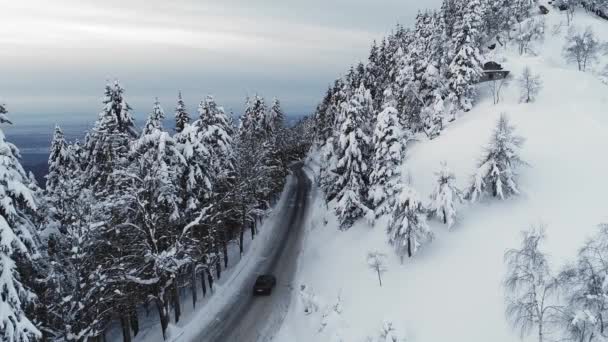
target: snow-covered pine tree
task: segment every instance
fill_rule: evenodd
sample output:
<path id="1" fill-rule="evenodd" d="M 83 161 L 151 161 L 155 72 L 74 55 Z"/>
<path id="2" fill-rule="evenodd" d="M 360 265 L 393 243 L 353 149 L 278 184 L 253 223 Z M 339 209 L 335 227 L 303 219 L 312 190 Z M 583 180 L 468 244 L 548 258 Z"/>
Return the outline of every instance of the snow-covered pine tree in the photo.
<path id="1" fill-rule="evenodd" d="M 128 316 L 142 292 L 124 280 L 124 265 L 129 256 L 124 253 L 132 245 L 131 240 L 119 235 L 130 230 L 120 226 L 130 220 L 133 214 L 129 210 L 129 201 L 135 192 L 131 189 L 132 179 L 127 177 L 130 160 L 130 144 L 137 135 L 130 112 L 130 107 L 123 98 L 124 89 L 117 82 L 106 86 L 106 96 L 104 100 L 104 107 L 92 130 L 87 134 L 85 146 L 86 152 L 83 161 L 82 187 L 90 190 L 93 197 L 90 217 L 91 221 L 82 224 L 94 224 L 93 234 L 87 257 L 95 268 L 88 269 L 98 281 L 88 294 L 99 298 L 87 309 L 97 313 L 96 323 L 90 334 L 100 334 L 112 318 L 120 317 L 123 328 L 128 332 Z"/>
<path id="2" fill-rule="evenodd" d="M 168 324 L 167 301 L 168 296 L 173 297 L 177 290 L 177 275 L 190 260 L 189 248 L 191 244 L 182 234 L 182 213 L 180 209 L 180 176 L 186 162 L 170 135 L 162 127 L 163 112 L 157 100 L 146 123 L 144 131 L 140 138 L 133 143 L 130 153 L 131 163 L 128 170 L 123 176 L 131 186 L 130 190 L 131 196 L 126 200 L 131 209 L 131 216 L 126 222 L 117 224 L 125 226 L 116 233 L 130 242 L 123 251 L 126 276 L 127 280 L 136 286 L 140 286 L 148 292 L 148 298 L 154 299 L 158 309 L 164 336 Z M 180 313 L 176 310 L 176 321 Z M 180 303 L 174 300 L 175 305 Z"/>
<path id="3" fill-rule="evenodd" d="M 340 126 L 336 138 L 336 157 L 337 163 L 335 169 L 331 171 L 336 175 L 337 203 L 335 209 L 340 221 L 342 229 L 348 229 L 358 219 L 364 216 L 373 217 L 373 212 L 367 205 L 367 194 L 369 171 L 369 154 L 371 139 L 366 133 L 368 122 L 369 113 L 365 112 L 369 110 L 369 93 L 362 85 L 350 98 L 348 102 L 344 103 L 339 118 Z"/>
<path id="4" fill-rule="evenodd" d="M 336 169 L 337 158 L 336 153 L 338 146 L 335 137 L 340 126 L 340 114 L 341 108 L 346 99 L 346 94 L 344 90 L 344 83 L 342 79 L 337 79 L 334 84 L 328 106 L 323 123 L 325 130 L 321 132 L 322 143 L 320 147 L 321 153 L 322 163 L 320 171 L 320 185 L 323 190 L 327 202 L 332 201 L 336 196 L 339 190 L 336 184 L 337 175 L 332 171 Z"/>
<path id="5" fill-rule="evenodd" d="M 285 123 L 285 115 L 281 106 L 279 99 L 274 98 L 270 107 L 266 114 L 265 121 L 266 131 L 271 132 L 271 134 L 277 135 L 284 127 Z"/>
<path id="6" fill-rule="evenodd" d="M 104 244 L 99 237 L 100 227 L 94 216 L 99 208 L 91 191 L 82 187 L 78 177 L 71 177 L 62 184 L 62 195 L 59 199 L 61 205 L 69 210 L 70 215 L 61 217 L 58 236 L 48 240 L 47 257 L 51 260 L 46 284 L 49 288 L 45 295 L 44 300 L 51 320 L 46 330 L 47 334 L 51 333 L 58 338 L 63 337 L 69 341 L 93 339 L 101 335 L 112 316 L 108 309 L 116 303 L 113 292 L 116 288 L 111 285 L 111 281 L 98 263 L 100 259 L 96 258 L 96 250 Z"/>
<path id="7" fill-rule="evenodd" d="M 523 138 L 515 134 L 515 127 L 511 125 L 506 114 L 502 113 L 495 128 L 489 145 L 485 148 L 485 152 L 480 162 L 467 193 L 466 198 L 473 202 L 481 198 L 484 194 L 489 193 L 496 197 L 503 199 L 511 195 L 519 194 L 519 190 L 517 184 L 517 178 L 516 168 L 527 164 L 519 156 L 520 149 L 524 142 Z"/>
<path id="8" fill-rule="evenodd" d="M 437 183 L 433 192 L 431 195 L 431 203 L 429 209 L 429 214 L 432 216 L 438 217 L 443 223 L 448 225 L 448 229 L 451 229 L 455 222 L 457 212 L 455 206 L 456 202 L 462 202 L 463 198 L 462 192 L 455 186 L 455 176 L 448 167 L 446 162 L 442 162 L 440 170 L 436 173 L 437 179 Z"/>
<path id="9" fill-rule="evenodd" d="M 336 197 L 338 190 L 336 183 L 337 176 L 334 172 L 337 167 L 336 149 L 337 147 L 333 137 L 329 137 L 320 148 L 320 163 L 319 178 L 318 180 L 320 187 L 323 191 L 326 203 L 330 202 Z"/>
<path id="10" fill-rule="evenodd" d="M 279 99 L 275 98 L 272 103 L 272 105 L 266 114 L 266 131 L 269 132 L 266 144 L 269 151 L 268 160 L 268 164 L 271 168 L 271 175 L 269 175 L 272 181 L 272 193 L 279 194 L 284 185 L 286 177 L 288 173 L 289 156 L 287 153 L 287 138 L 285 135 L 285 115 L 281 107 Z"/>
<path id="11" fill-rule="evenodd" d="M 206 212 L 205 219 L 199 224 L 206 225 L 218 235 L 213 238 L 222 244 L 224 265 L 228 265 L 228 256 L 227 249 L 228 239 L 227 232 L 228 228 L 227 224 L 233 220 L 228 197 L 234 183 L 235 156 L 234 129 L 230 120 L 221 106 L 217 105 L 213 96 L 209 95 L 199 104 L 199 118 L 194 124 L 202 142 L 209 152 L 209 162 L 201 166 L 208 169 L 211 188 L 208 196 L 203 202 L 203 207 Z M 211 258 L 207 258 L 205 262 L 211 262 Z"/>
<path id="12" fill-rule="evenodd" d="M 185 104 L 183 100 L 181 90 L 178 95 L 177 105 L 175 109 L 175 129 L 178 134 L 184 129 L 185 125 L 190 122 L 190 118 L 187 112 Z"/>
<path id="13" fill-rule="evenodd" d="M 316 107 L 314 115 L 315 125 L 315 142 L 319 145 L 323 145 L 326 141 L 332 134 L 333 126 L 333 118 L 330 118 L 331 113 L 329 112 L 331 103 L 331 99 L 333 95 L 332 88 L 328 88 L 326 94 L 320 104 Z"/>
<path id="14" fill-rule="evenodd" d="M 271 181 L 269 177 L 271 171 L 267 165 L 268 151 L 264 143 L 258 143 L 251 133 L 247 133 L 240 131 L 235 144 L 235 153 L 234 186 L 230 189 L 228 202 L 231 203 L 232 217 L 231 221 L 235 223 L 235 226 L 240 228 L 239 237 L 239 245 L 241 254 L 244 250 L 244 233 L 248 226 L 251 231 L 252 239 L 255 234 L 257 221 L 265 212 L 268 206 L 268 200 L 271 193 Z M 244 129 L 243 125 L 240 130 Z"/>
<path id="15" fill-rule="evenodd" d="M 46 178 L 46 189 L 48 193 L 55 193 L 56 187 L 60 186 L 69 169 L 72 165 L 71 164 L 69 148 L 64 136 L 64 134 L 58 124 L 55 128 L 49 154 L 48 163 L 49 168 Z"/>
<path id="16" fill-rule="evenodd" d="M 217 105 L 213 97 L 209 94 L 201 103 L 198 110 L 199 114 L 199 118 L 194 124 L 199 133 L 203 143 L 208 149 L 211 154 L 211 159 L 210 163 L 212 171 L 211 177 L 212 182 L 216 182 L 218 178 L 226 178 L 233 168 L 233 138 L 234 130 L 227 115 L 222 107 Z"/>
<path id="17" fill-rule="evenodd" d="M 400 183 L 400 174 L 399 169 L 404 158 L 406 144 L 409 137 L 407 133 L 403 129 L 399 121 L 399 115 L 395 107 L 396 101 L 389 87 L 384 94 L 384 101 L 383 110 L 378 114 L 372 144 L 374 150 L 372 168 L 370 176 L 370 181 L 369 200 L 375 211 L 376 218 L 388 212 L 389 209 L 394 207 L 394 198 L 399 189 Z"/>
<path id="18" fill-rule="evenodd" d="M 363 83 L 366 88 L 370 90 L 371 97 L 373 100 L 373 107 L 379 108 L 382 101 L 382 90 L 380 81 L 382 77 L 382 62 L 380 55 L 380 51 L 378 47 L 377 42 L 374 40 L 369 52 L 368 61 L 365 65 L 365 71 L 364 76 Z"/>
<path id="19" fill-rule="evenodd" d="M 418 13 L 412 40 L 406 61 L 402 62 L 405 67 L 401 69 L 402 75 L 408 88 L 408 102 L 407 109 L 410 114 L 413 129 L 425 132 L 430 139 L 438 135 L 443 126 L 443 119 L 444 113 L 443 102 L 446 92 L 440 69 L 443 48 L 440 44 L 441 40 L 441 31 L 439 31 L 439 18 L 437 14 L 432 12 Z"/>
<path id="20" fill-rule="evenodd" d="M 211 152 L 208 147 L 204 142 L 195 122 L 192 124 L 185 124 L 181 132 L 177 133 L 174 138 L 177 147 L 184 159 L 185 164 L 181 171 L 181 202 L 185 212 L 185 216 L 189 221 L 201 207 L 201 202 L 209 198 L 212 187 L 211 174 L 213 173 L 211 161 Z"/>
<path id="21" fill-rule="evenodd" d="M 244 114 L 241 118 L 239 128 L 239 133 L 243 138 L 256 140 L 256 143 L 260 143 L 266 139 L 268 133 L 265 129 L 265 124 L 267 109 L 264 98 L 256 94 L 255 96 L 248 98 L 246 102 L 246 106 Z"/>
<path id="22" fill-rule="evenodd" d="M 448 98 L 459 108 L 465 111 L 469 111 L 472 107 L 472 102 L 475 96 L 475 89 L 473 85 L 478 81 L 481 75 L 482 67 L 481 57 L 479 52 L 479 48 L 481 37 L 482 17 L 480 0 L 460 0 L 456 3 L 459 7 L 459 14 L 455 23 L 454 30 L 452 34 L 452 45 L 453 57 L 450 61 L 447 72 L 449 81 L 449 94 Z"/>
<path id="23" fill-rule="evenodd" d="M 258 174 L 254 176 L 248 172 L 241 172 L 249 178 L 254 177 L 258 179 L 259 183 L 253 186 L 251 194 L 256 198 L 258 209 L 267 209 L 272 191 L 272 169 L 275 163 L 272 154 L 271 144 L 268 143 L 273 133 L 266 130 L 266 125 L 267 107 L 264 99 L 257 95 L 248 99 L 246 109 L 240 120 L 238 147 L 240 156 L 243 162 L 248 159 L 251 166 L 257 165 L 258 169 Z M 258 159 L 257 161 L 249 160 L 252 158 Z M 252 234 L 256 231 L 252 227 Z"/>
<path id="24" fill-rule="evenodd" d="M 29 314 L 37 297 L 28 285 L 31 279 L 27 279 L 28 275 L 23 273 L 34 261 L 38 257 L 36 232 L 29 213 L 36 210 L 36 204 L 32 192 L 27 186 L 28 180 L 27 176 L 19 161 L 20 155 L 16 146 L 6 140 L 4 133 L 0 129 L 0 249 L 0 340 L 8 342 L 24 342 L 35 341 L 43 336 L 40 331 L 34 324 L 33 319 Z M 0 104 L 0 124 L 9 123 L 6 108 Z"/>
<path id="25" fill-rule="evenodd" d="M 154 104 L 152 111 L 149 116 L 149 117 L 144 126 L 142 133 L 142 135 L 148 135 L 158 130 L 162 130 L 162 121 L 165 116 L 164 111 L 160 105 L 158 98 L 156 98 Z"/>
<path id="26" fill-rule="evenodd" d="M 423 244 L 430 242 L 435 237 L 427 224 L 426 211 L 421 202 L 417 193 L 410 186 L 403 186 L 397 198 L 395 208 L 387 229 L 388 239 L 389 243 L 394 247 L 397 254 L 401 259 L 402 263 L 405 255 L 411 257 L 415 255 Z"/>
<path id="27" fill-rule="evenodd" d="M 114 83 L 106 85 L 104 102 L 104 106 L 93 128 L 87 135 L 85 146 L 86 155 L 84 171 L 85 184 L 94 187 L 96 191 L 110 191 L 112 180 L 112 175 L 115 170 L 125 167 L 127 162 L 126 158 L 130 142 L 138 135 L 135 131 L 133 119 L 130 112 L 131 108 L 124 98 L 124 89 L 116 80 Z"/>

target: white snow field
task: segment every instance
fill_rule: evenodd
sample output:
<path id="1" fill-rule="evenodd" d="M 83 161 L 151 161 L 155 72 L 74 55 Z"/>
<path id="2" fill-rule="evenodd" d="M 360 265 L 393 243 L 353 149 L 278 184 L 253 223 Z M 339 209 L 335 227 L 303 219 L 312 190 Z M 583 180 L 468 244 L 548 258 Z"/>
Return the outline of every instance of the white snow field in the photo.
<path id="1" fill-rule="evenodd" d="M 346 232 L 340 231 L 331 207 L 327 210 L 321 197 L 317 197 L 312 207 L 316 212 L 307 231 L 296 277 L 297 285 L 304 284 L 314 292 L 320 311 L 305 315 L 302 298 L 293 298 L 291 308 L 276 341 L 377 341 L 384 320 L 390 320 L 401 335 L 411 342 L 510 342 L 519 340 L 519 334 L 510 327 L 504 315 L 505 306 L 502 282 L 506 269 L 502 259 L 505 249 L 519 247 L 521 231 L 533 225 L 546 224 L 547 239 L 543 249 L 549 253 L 553 268 L 557 270 L 574 257 L 584 240 L 596 231 L 599 223 L 608 221 L 608 89 L 591 69 L 581 73 L 563 59 L 562 50 L 568 28 L 564 26 L 559 34 L 554 34 L 554 26 L 565 19 L 556 9 L 547 5 L 551 11 L 546 17 L 545 42 L 536 42 L 533 47 L 538 56 L 519 56 L 515 45 L 493 52 L 494 58 L 517 78 L 526 65 L 541 76 L 544 86 L 534 103 L 519 104 L 519 88 L 515 80 L 504 90 L 501 102 L 495 106 L 486 85 L 480 85 L 480 98 L 472 111 L 463 114 L 432 141 L 422 140 L 409 146 L 408 157 L 402 168 L 411 175 L 412 185 L 427 201 L 433 188 L 441 161 L 446 161 L 455 174 L 459 188 L 465 189 L 501 112 L 505 112 L 517 127 L 516 132 L 527 139 L 521 155 L 531 166 L 520 169 L 521 196 L 502 201 L 487 198 L 476 204 L 464 204 L 459 207 L 459 219 L 451 232 L 436 220 L 430 221 L 436 239 L 402 264 L 388 244 L 385 231 L 387 218 L 380 219 L 374 227 L 362 221 Z M 599 40 L 608 41 L 608 21 L 579 11 L 575 15 L 573 25 L 582 30 L 591 25 Z M 376 250 L 387 254 L 387 268 L 381 288 L 375 273 L 367 266 L 367 253 Z M 339 315 L 331 307 L 340 296 L 341 308 Z M 597 65 L 598 70 L 606 65 L 605 56 Z M 523 341 L 534 341 L 533 335 Z"/>

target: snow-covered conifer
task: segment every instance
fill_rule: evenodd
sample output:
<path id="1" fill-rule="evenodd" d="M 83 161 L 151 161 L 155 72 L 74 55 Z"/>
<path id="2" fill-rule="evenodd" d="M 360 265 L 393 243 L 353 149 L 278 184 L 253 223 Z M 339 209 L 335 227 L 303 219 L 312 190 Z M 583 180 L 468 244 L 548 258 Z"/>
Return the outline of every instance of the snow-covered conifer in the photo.
<path id="1" fill-rule="evenodd" d="M 227 177 L 233 168 L 234 149 L 233 134 L 233 128 L 227 115 L 222 107 L 217 105 L 213 96 L 209 95 L 201 103 L 198 110 L 199 114 L 199 119 L 193 124 L 200 135 L 202 142 L 209 152 L 211 159 L 210 163 L 212 173 L 211 176 L 213 183 L 220 177 Z"/>
<path id="2" fill-rule="evenodd" d="M 456 202 L 462 202 L 463 197 L 461 191 L 455 186 L 455 175 L 450 170 L 445 162 L 442 162 L 440 171 L 436 173 L 437 179 L 437 183 L 433 192 L 431 195 L 431 202 L 429 210 L 430 215 L 438 217 L 443 223 L 448 225 L 450 229 L 454 224 L 457 212 L 455 206 Z"/>
<path id="3" fill-rule="evenodd" d="M 4 133 L 0 130 L 0 251 L 0 340 L 8 342 L 22 342 L 35 341 L 43 336 L 40 331 L 34 324 L 33 317 L 28 317 L 26 313 L 34 304 L 36 296 L 26 283 L 32 279 L 25 279 L 24 270 L 18 268 L 17 262 L 31 265 L 37 256 L 36 233 L 28 213 L 37 208 L 32 192 L 27 185 L 28 181 L 27 176 L 19 161 L 20 155 L 16 146 L 6 141 Z M 0 123 L 10 123 L 4 106 L 0 104 Z"/>
<path id="4" fill-rule="evenodd" d="M 92 130 L 88 133 L 85 144 L 86 157 L 84 174 L 85 180 L 85 185 L 92 185 L 99 191 L 112 191 L 112 175 L 115 170 L 126 167 L 129 144 L 137 135 L 135 131 L 133 119 L 130 112 L 131 108 L 124 98 L 124 90 L 116 80 L 113 84 L 106 85 L 104 102 L 104 106 Z"/>
<path id="5" fill-rule="evenodd" d="M 378 114 L 372 144 L 374 150 L 372 168 L 370 176 L 370 182 L 369 199 L 374 210 L 377 216 L 387 213 L 389 208 L 394 207 L 394 198 L 399 186 L 400 178 L 400 174 L 399 169 L 403 161 L 408 137 L 401 126 L 399 119 L 399 115 L 395 107 L 396 101 L 390 89 L 387 89 L 384 94 L 385 103 L 382 111 Z"/>
<path id="6" fill-rule="evenodd" d="M 185 104 L 182 97 L 181 90 L 178 94 L 178 98 L 177 105 L 175 109 L 175 129 L 177 133 L 181 132 L 184 128 L 186 124 L 190 123 L 190 118 L 187 112 Z"/>
<path id="7" fill-rule="evenodd" d="M 166 309 L 167 291 L 176 291 L 176 276 L 191 259 L 187 250 L 190 243 L 184 240 L 181 225 L 183 218 L 180 208 L 180 176 L 186 163 L 175 142 L 162 126 L 162 109 L 157 101 L 146 123 L 144 133 L 131 147 L 130 156 L 132 161 L 127 172 L 123 176 L 131 186 L 126 202 L 131 205 L 131 215 L 124 227 L 118 234 L 124 234 L 124 239 L 133 241 L 124 248 L 124 255 L 130 255 L 125 261 L 127 269 L 127 280 L 135 284 L 148 286 L 149 298 L 156 300 L 164 335 L 168 322 Z M 180 318 L 176 311 L 176 321 Z M 175 305 L 180 303 L 173 301 Z"/>
<path id="8" fill-rule="evenodd" d="M 239 127 L 239 133 L 242 137 L 243 135 L 248 139 L 254 139 L 260 142 L 266 139 L 268 133 L 265 129 L 265 125 L 267 109 L 264 99 L 260 95 L 256 95 L 247 99 L 246 106 L 243 116 L 241 116 Z"/>
<path id="9" fill-rule="evenodd" d="M 423 244 L 430 242 L 434 236 L 427 224 L 426 213 L 417 193 L 408 186 L 404 186 L 397 198 L 395 208 L 387 230 L 389 243 L 394 247 L 397 254 L 403 262 L 404 255 L 411 257 L 416 254 Z"/>
<path id="10" fill-rule="evenodd" d="M 461 11 L 455 24 L 452 36 L 453 52 L 453 56 L 448 67 L 449 87 L 449 99 L 459 107 L 465 111 L 471 110 L 475 95 L 475 90 L 474 83 L 476 83 L 481 75 L 482 67 L 481 57 L 479 51 L 479 47 L 481 36 L 482 21 L 481 16 L 481 6 L 479 0 L 472 0 L 458 3 L 462 6 Z"/>
<path id="11" fill-rule="evenodd" d="M 366 133 L 365 125 L 370 124 L 364 120 L 368 114 L 366 95 L 370 93 L 361 86 L 357 92 L 350 97 L 349 101 L 343 104 L 339 119 L 340 125 L 336 139 L 336 167 L 332 172 L 336 174 L 337 203 L 335 209 L 340 221 L 342 229 L 348 229 L 358 219 L 364 216 L 373 215 L 373 211 L 367 206 L 367 193 L 369 169 L 369 162 L 367 152 L 369 150 L 370 138 Z"/>
<path id="12" fill-rule="evenodd" d="M 280 101 L 276 98 L 274 98 L 271 106 L 267 112 L 265 119 L 266 130 L 276 135 L 284 128 L 285 115 L 281 106 Z"/>
<path id="13" fill-rule="evenodd" d="M 49 169 L 46 179 L 46 190 L 51 193 L 55 191 L 55 187 L 60 186 L 66 174 L 71 166 L 71 160 L 69 148 L 64 136 L 63 132 L 60 127 L 56 124 L 53 137 L 51 144 L 49 157 L 48 161 Z"/>
<path id="14" fill-rule="evenodd" d="M 162 129 L 162 124 L 165 117 L 164 111 L 160 105 L 158 98 L 156 98 L 152 111 L 149 116 L 149 117 L 144 126 L 142 133 L 142 135 L 146 135 L 151 134 L 155 131 Z"/>
<path id="15" fill-rule="evenodd" d="M 473 182 L 469 188 L 466 197 L 473 202 L 477 201 L 484 194 L 489 193 L 496 197 L 503 199 L 511 195 L 519 194 L 516 169 L 520 166 L 527 164 L 519 157 L 519 151 L 524 141 L 523 138 L 515 134 L 515 127 L 511 125 L 507 116 L 503 113 L 500 117 L 494 130 L 490 143 L 486 148 L 477 170 L 473 178 Z"/>

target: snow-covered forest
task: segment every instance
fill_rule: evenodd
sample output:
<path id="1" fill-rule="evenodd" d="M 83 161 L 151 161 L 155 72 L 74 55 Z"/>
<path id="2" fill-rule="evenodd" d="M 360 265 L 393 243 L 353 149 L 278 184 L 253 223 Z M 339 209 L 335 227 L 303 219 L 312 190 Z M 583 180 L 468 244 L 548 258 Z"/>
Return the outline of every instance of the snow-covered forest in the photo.
<path id="1" fill-rule="evenodd" d="M 241 259 L 248 259 L 247 243 L 260 235 L 259 227 L 281 197 L 293 163 L 302 161 L 315 184 L 309 195 L 312 214 L 292 217 L 305 225 L 301 246 L 293 247 L 298 257 L 294 280 L 278 280 L 290 297 L 282 317 L 260 317 L 259 335 L 263 324 L 274 324 L 272 335 L 256 337 L 279 341 L 387 342 L 438 341 L 608 341 L 608 212 L 606 207 L 608 131 L 608 0 L 444 0 L 439 9 L 420 11 L 412 27 L 398 25 L 384 38 L 373 42 L 366 60 L 351 67 L 328 87 L 312 114 L 288 128 L 280 101 L 248 96 L 244 112 L 237 119 L 208 95 L 199 102 L 197 113 L 189 113 L 181 93 L 169 114 L 157 99 L 151 102 L 148 118 L 140 128 L 135 124 L 127 93 L 117 80 L 106 85 L 99 116 L 82 141 L 67 141 L 60 126 L 55 127 L 44 187 L 21 167 L 19 149 L 0 132 L 0 342 L 67 341 L 106 341 L 108 330 L 119 328 L 121 340 L 178 340 L 171 330 L 183 318 L 185 302 L 199 311 L 192 326 L 217 319 L 205 316 L 203 302 Z M 155 320 L 156 338 L 143 333 L 143 313 Z M 10 126 L 10 104 L 0 106 L 0 125 Z M 175 120 L 174 131 L 163 126 L 167 119 Z M 190 330 L 185 336 L 202 336 Z"/>
<path id="2" fill-rule="evenodd" d="M 284 125 L 285 115 L 277 98 L 269 106 L 261 96 L 247 98 L 246 108 L 237 125 L 211 95 L 202 100 L 195 115 L 188 113 L 180 93 L 174 110 L 175 132 L 169 132 L 162 126 L 166 115 L 158 99 L 152 103 L 148 118 L 141 130 L 137 129 L 123 88 L 117 81 L 106 85 L 102 111 L 83 141 L 66 142 L 60 126 L 55 128 L 49 159 L 49 171 L 44 189 L 20 165 L 18 148 L 0 135 L 2 158 L 1 176 L 2 212 L 0 220 L 0 335 L 3 342 L 105 340 L 104 333 L 112 322 L 119 321 L 125 342 L 137 335 L 139 328 L 137 309 L 142 306 L 156 311 L 163 336 L 170 321 L 180 319 L 179 288 L 191 288 L 192 304 L 196 305 L 198 296 L 205 296 L 225 269 L 234 263 L 229 257 L 228 244 L 237 243 L 243 253 L 244 238 L 255 238 L 258 224 L 266 215 L 282 190 L 291 163 L 301 159 L 308 150 L 312 139 L 312 120 L 304 119 L 291 128 Z M 10 124 L 6 106 L 0 106 L 0 123 Z"/>
<path id="3" fill-rule="evenodd" d="M 315 144 L 307 162 L 314 167 L 321 195 L 315 207 L 324 217 L 311 220 L 297 280 L 305 284 L 279 336 L 286 341 L 290 336 L 327 341 L 510 341 L 519 337 L 527 341 L 605 341 L 607 337 L 603 299 L 608 293 L 604 256 L 607 215 L 604 194 L 608 186 L 601 175 L 606 171 L 605 152 L 608 126 L 605 115 L 608 42 L 608 1 L 541 1 L 445 0 L 439 10 L 420 11 L 412 28 L 397 25 L 389 36 L 373 43 L 367 60 L 352 67 L 329 88 L 315 112 Z M 542 242 L 554 239 L 550 255 L 543 249 Z M 597 161 L 598 172 L 587 172 Z M 333 310 L 336 296 L 341 310 Z"/>

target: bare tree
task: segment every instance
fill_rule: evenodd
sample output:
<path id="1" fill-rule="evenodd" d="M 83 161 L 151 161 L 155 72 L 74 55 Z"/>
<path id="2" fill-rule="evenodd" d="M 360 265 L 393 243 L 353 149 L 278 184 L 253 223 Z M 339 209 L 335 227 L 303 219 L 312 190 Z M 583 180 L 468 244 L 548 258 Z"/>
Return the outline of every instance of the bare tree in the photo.
<path id="1" fill-rule="evenodd" d="M 591 65 L 596 62 L 602 49 L 602 45 L 596 38 L 591 28 L 587 27 L 584 33 L 580 33 L 572 26 L 569 31 L 563 51 L 564 55 L 568 62 L 576 62 L 580 71 L 585 71 L 588 65 Z"/>
<path id="2" fill-rule="evenodd" d="M 377 273 L 379 284 L 382 287 L 382 279 L 381 274 L 387 271 L 386 262 L 386 255 L 379 252 L 375 251 L 373 252 L 369 252 L 367 258 L 368 266 Z"/>
<path id="3" fill-rule="evenodd" d="M 518 44 L 519 55 L 522 55 L 528 51 L 531 41 L 535 39 L 543 39 L 545 32 L 545 21 L 543 17 L 538 18 L 532 18 L 524 22 L 519 22 L 517 34 L 515 40 Z"/>
<path id="4" fill-rule="evenodd" d="M 542 87 L 542 82 L 540 78 L 540 75 L 532 73 L 530 67 L 526 66 L 518 80 L 520 87 L 520 102 L 528 103 L 532 102 Z"/>
<path id="5" fill-rule="evenodd" d="M 497 105 L 500 101 L 501 97 L 501 92 L 502 88 L 508 86 L 509 82 L 509 76 L 507 76 L 507 77 L 499 79 L 494 79 L 489 82 L 488 83 L 489 90 L 492 92 L 493 98 L 493 103 Z"/>
<path id="6" fill-rule="evenodd" d="M 555 2 L 563 13 L 565 14 L 568 26 L 570 25 L 573 19 L 576 9 L 576 8 L 579 4 L 580 0 L 555 0 Z M 566 7 L 562 11 L 562 6 Z"/>
<path id="7" fill-rule="evenodd" d="M 573 340 L 589 342 L 593 341 L 597 338 L 601 340 L 608 338 L 608 286 L 606 282 L 608 278 L 608 224 L 600 225 L 600 231 L 585 243 L 579 251 L 576 263 L 568 266 L 560 273 L 560 283 L 567 295 L 568 303 L 562 319 L 566 334 Z"/>
<path id="8" fill-rule="evenodd" d="M 383 323 L 378 341 L 379 342 L 405 342 L 405 339 L 402 338 L 397 335 L 399 335 L 396 328 L 394 327 L 392 322 L 387 320 L 386 319 Z"/>
<path id="9" fill-rule="evenodd" d="M 507 303 L 506 314 L 514 328 L 519 330 L 522 338 L 530 333 L 533 328 L 537 326 L 538 341 L 542 342 L 548 330 L 547 324 L 553 315 L 560 313 L 560 307 L 549 304 L 558 287 L 558 280 L 551 275 L 546 255 L 538 249 L 544 237 L 544 231 L 541 227 L 532 229 L 523 232 L 522 248 L 508 250 L 505 254 L 505 260 L 508 269 L 504 284 L 507 297 Z"/>

